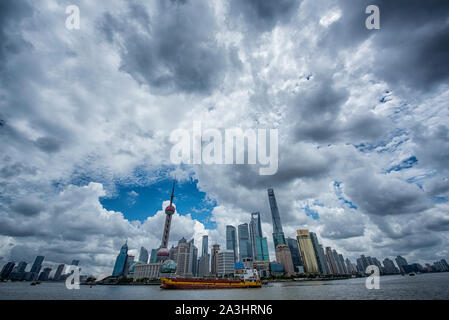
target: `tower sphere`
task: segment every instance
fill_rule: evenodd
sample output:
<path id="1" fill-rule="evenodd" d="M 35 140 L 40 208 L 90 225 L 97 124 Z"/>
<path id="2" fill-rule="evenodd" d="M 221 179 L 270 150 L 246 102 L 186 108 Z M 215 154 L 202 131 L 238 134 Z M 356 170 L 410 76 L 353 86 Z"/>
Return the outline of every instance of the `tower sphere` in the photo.
<path id="1" fill-rule="evenodd" d="M 170 204 L 170 205 L 166 207 L 165 212 L 167 215 L 171 215 L 174 214 L 175 210 L 175 207 L 174 206 Z"/>

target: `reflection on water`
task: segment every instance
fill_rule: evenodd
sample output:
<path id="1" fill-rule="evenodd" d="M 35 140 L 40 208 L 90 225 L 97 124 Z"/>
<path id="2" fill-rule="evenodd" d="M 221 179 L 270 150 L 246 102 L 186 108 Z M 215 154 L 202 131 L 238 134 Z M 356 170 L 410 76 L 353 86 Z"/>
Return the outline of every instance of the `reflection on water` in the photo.
<path id="1" fill-rule="evenodd" d="M 364 278 L 329 281 L 311 281 L 271 283 L 259 289 L 190 290 L 163 290 L 156 286 L 92 286 L 81 286 L 81 290 L 67 290 L 64 283 L 43 283 L 37 286 L 32 286 L 28 283 L 22 282 L 10 283 L 0 283 L 0 299 L 16 300 L 23 299 L 32 299 L 43 300 L 60 299 L 69 300 L 73 299 L 102 300 L 106 299 L 117 300 L 121 299 L 140 300 L 177 300 L 181 299 L 208 300 L 266 300 L 275 299 L 279 300 L 320 299 L 442 299 L 449 299 L 449 273 L 438 273 L 434 274 L 419 274 L 414 277 L 406 276 L 385 276 L 380 278 L 380 290 L 366 290 Z"/>

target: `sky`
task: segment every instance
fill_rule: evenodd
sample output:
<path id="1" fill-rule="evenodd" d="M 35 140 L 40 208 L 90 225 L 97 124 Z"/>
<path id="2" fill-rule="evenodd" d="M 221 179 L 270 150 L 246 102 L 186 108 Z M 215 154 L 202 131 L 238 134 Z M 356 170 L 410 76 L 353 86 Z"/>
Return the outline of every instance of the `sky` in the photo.
<path id="1" fill-rule="evenodd" d="M 270 1 L 254 0 L 170 1 L 2 0 L 0 10 L 0 265 L 11 260 L 32 263 L 36 255 L 45 255 L 46 266 L 78 260 L 85 273 L 110 274 L 120 247 L 127 240 L 131 254 L 137 255 L 141 246 L 151 249 L 160 246 L 165 207 L 169 201 L 172 182 L 176 180 L 175 203 L 177 210 L 171 223 L 170 246 L 183 237 L 194 240 L 201 251 L 201 236 L 209 235 L 209 244 L 225 244 L 225 226 L 249 222 L 251 212 L 261 212 L 263 234 L 267 235 L 271 259 L 275 259 L 267 188 L 274 188 L 286 237 L 295 237 L 297 228 L 317 232 L 320 241 L 353 260 L 362 254 L 384 258 L 402 255 L 412 262 L 430 262 L 449 257 L 449 179 L 449 1 L 382 1 L 292 0 Z M 203 128 L 279 129 L 279 167 L 275 175 L 259 175 L 258 165 L 174 165 L 170 160 L 170 133 L 178 129 L 192 130 L 193 121 L 201 121 Z M 367 30 L 365 8 L 372 3 L 380 7 L 380 30 Z M 80 30 L 68 30 L 65 25 L 69 4 L 80 8 Z"/>

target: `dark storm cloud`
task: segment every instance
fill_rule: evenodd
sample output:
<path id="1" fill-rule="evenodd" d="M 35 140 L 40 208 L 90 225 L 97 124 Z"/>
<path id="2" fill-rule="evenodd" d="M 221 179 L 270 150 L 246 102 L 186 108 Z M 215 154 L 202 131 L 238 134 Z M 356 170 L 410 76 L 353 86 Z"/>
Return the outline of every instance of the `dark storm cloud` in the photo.
<path id="1" fill-rule="evenodd" d="M 337 83 L 333 81 L 329 75 L 321 76 L 316 75 L 308 84 L 309 86 L 304 88 L 297 95 L 291 107 L 289 121 L 294 121 L 294 138 L 298 141 L 318 142 L 319 143 L 343 141 L 357 143 L 363 141 L 373 141 L 383 136 L 388 129 L 390 122 L 385 117 L 369 112 L 361 112 L 346 116 L 346 121 L 340 121 L 339 116 L 343 107 L 349 97 L 349 91 L 345 88 L 339 88 Z"/>
<path id="2" fill-rule="evenodd" d="M 0 71 L 3 71 L 7 56 L 11 54 L 15 54 L 21 51 L 24 47 L 28 47 L 31 45 L 22 38 L 20 26 L 23 18 L 31 15 L 32 13 L 31 7 L 27 1 L 2 0 L 4 1 L 0 1 Z M 0 79 L 3 80 L 5 75 L 1 75 Z"/>
<path id="3" fill-rule="evenodd" d="M 442 219 L 437 219 L 431 222 L 426 225 L 426 228 L 432 231 L 438 231 L 440 232 L 449 231 L 449 219 L 440 218 Z"/>
<path id="4" fill-rule="evenodd" d="M 51 137 L 41 137 L 36 140 L 35 143 L 39 149 L 45 152 L 50 153 L 56 152 L 60 150 L 61 148 L 61 141 L 55 138 Z"/>
<path id="5" fill-rule="evenodd" d="M 433 0 L 424 2 L 419 0 L 405 1 L 367 0 L 365 1 L 346 1 L 338 2 L 342 10 L 342 15 L 340 19 L 329 27 L 329 31 L 321 40 L 321 44 L 325 50 L 348 48 L 358 45 L 363 41 L 371 37 L 373 49 L 370 53 L 374 58 L 373 71 L 381 78 L 396 86 L 403 85 L 414 89 L 426 91 L 449 79 L 449 25 L 447 21 L 449 14 L 449 2 L 445 0 Z M 365 12 L 365 8 L 373 3 L 380 8 L 380 30 L 367 30 L 365 26 L 365 20 L 368 16 Z"/>
<path id="6" fill-rule="evenodd" d="M 229 4 L 230 6 L 230 13 L 231 19 L 238 17 L 242 18 L 242 22 L 259 32 L 270 31 L 279 23 L 288 23 L 300 4 L 302 0 L 280 0 L 276 1 L 256 0 L 247 0 L 243 1 L 239 0 L 231 0 Z"/>
<path id="7" fill-rule="evenodd" d="M 405 214 L 417 213 L 429 208 L 430 204 L 426 197 L 425 193 L 415 185 L 407 183 L 397 178 L 390 177 L 387 175 L 372 175 L 363 170 L 359 170 L 349 176 L 345 183 L 344 189 L 346 194 L 351 198 L 352 202 L 365 212 L 372 215 L 383 216 Z"/>
<path id="8" fill-rule="evenodd" d="M 22 163 L 16 162 L 18 163 L 8 164 L 4 166 L 0 169 L 0 177 L 7 179 L 10 178 L 21 175 L 22 174 L 28 174 L 35 175 L 37 172 L 36 168 L 29 167 L 25 165 Z"/>
<path id="9" fill-rule="evenodd" d="M 303 141 L 311 140 L 319 142 L 333 140 L 339 130 L 336 120 L 340 111 L 341 105 L 345 103 L 349 96 L 347 90 L 339 90 L 335 88 L 334 84 L 329 77 L 324 77 L 320 80 L 312 80 L 317 81 L 315 86 L 309 87 L 299 94 L 298 94 L 293 107 L 291 119 L 297 120 L 295 127 L 295 135 L 298 140 Z"/>
<path id="10" fill-rule="evenodd" d="M 413 140 L 416 144 L 415 151 L 418 157 L 424 166 L 428 166 L 434 168 L 445 171 L 449 169 L 448 165 L 449 163 L 449 130 L 448 126 L 444 124 L 441 124 L 435 127 L 425 127 L 421 125 L 414 128 L 413 135 Z"/>
<path id="11" fill-rule="evenodd" d="M 15 212 L 22 215 L 27 216 L 35 216 L 39 214 L 44 208 L 44 204 L 42 202 L 35 200 L 28 199 L 24 199 L 16 202 L 11 206 L 11 209 Z"/>
<path id="12" fill-rule="evenodd" d="M 127 72 L 139 83 L 149 85 L 152 90 L 162 94 L 176 92 L 209 93 L 220 84 L 226 70 L 229 54 L 226 49 L 218 44 L 215 38 L 215 22 L 212 10 L 206 2 L 175 2 L 158 1 L 158 12 L 150 17 L 143 5 L 136 2 L 129 2 L 128 12 L 119 16 L 114 16 L 108 13 L 104 15 L 100 27 L 108 41 L 113 42 L 120 49 L 121 63 L 121 70 Z"/>

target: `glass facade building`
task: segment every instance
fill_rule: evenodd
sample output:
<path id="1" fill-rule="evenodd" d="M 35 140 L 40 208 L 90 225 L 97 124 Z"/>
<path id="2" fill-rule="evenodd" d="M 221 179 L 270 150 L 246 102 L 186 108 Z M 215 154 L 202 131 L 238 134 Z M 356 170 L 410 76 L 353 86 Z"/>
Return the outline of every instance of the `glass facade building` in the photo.
<path id="1" fill-rule="evenodd" d="M 125 243 L 121 248 L 119 255 L 117 256 L 112 275 L 115 276 L 123 276 L 127 265 L 128 255 L 127 256 L 128 248 L 127 243 Z"/>
<path id="2" fill-rule="evenodd" d="M 293 264 L 296 272 L 300 272 L 301 269 L 299 267 L 303 266 L 302 259 L 301 261 L 301 256 L 297 241 L 296 239 L 291 238 L 287 238 L 287 244 L 290 250 Z"/>
<path id="3" fill-rule="evenodd" d="M 328 274 L 329 272 L 328 268 L 327 267 L 327 262 L 325 257 L 323 248 L 321 244 L 319 244 L 317 236 L 314 232 L 310 232 L 310 236 L 314 250 L 318 265 L 320 273 L 323 274 Z"/>
<path id="4" fill-rule="evenodd" d="M 234 252 L 234 263 L 238 261 L 237 242 L 236 228 L 233 226 L 228 225 L 227 227 L 226 225 L 226 250 L 230 250 Z"/>
<path id="5" fill-rule="evenodd" d="M 268 249 L 267 238 L 265 237 L 256 237 L 255 241 L 256 243 L 256 247 L 257 255 L 255 260 L 260 261 L 269 261 L 269 253 Z"/>
<path id="6" fill-rule="evenodd" d="M 273 189 L 268 189 L 268 194 L 269 202 L 271 210 L 273 226 L 273 235 L 274 245 L 275 249 L 278 245 L 285 244 L 286 244 L 285 237 L 283 231 L 281 222 L 278 208 L 275 196 L 274 191 Z"/>
<path id="7" fill-rule="evenodd" d="M 246 223 L 245 223 L 238 226 L 238 230 L 239 250 L 239 261 L 244 261 L 242 260 L 246 257 L 252 257 L 252 252 L 249 234 L 248 224 Z"/>

